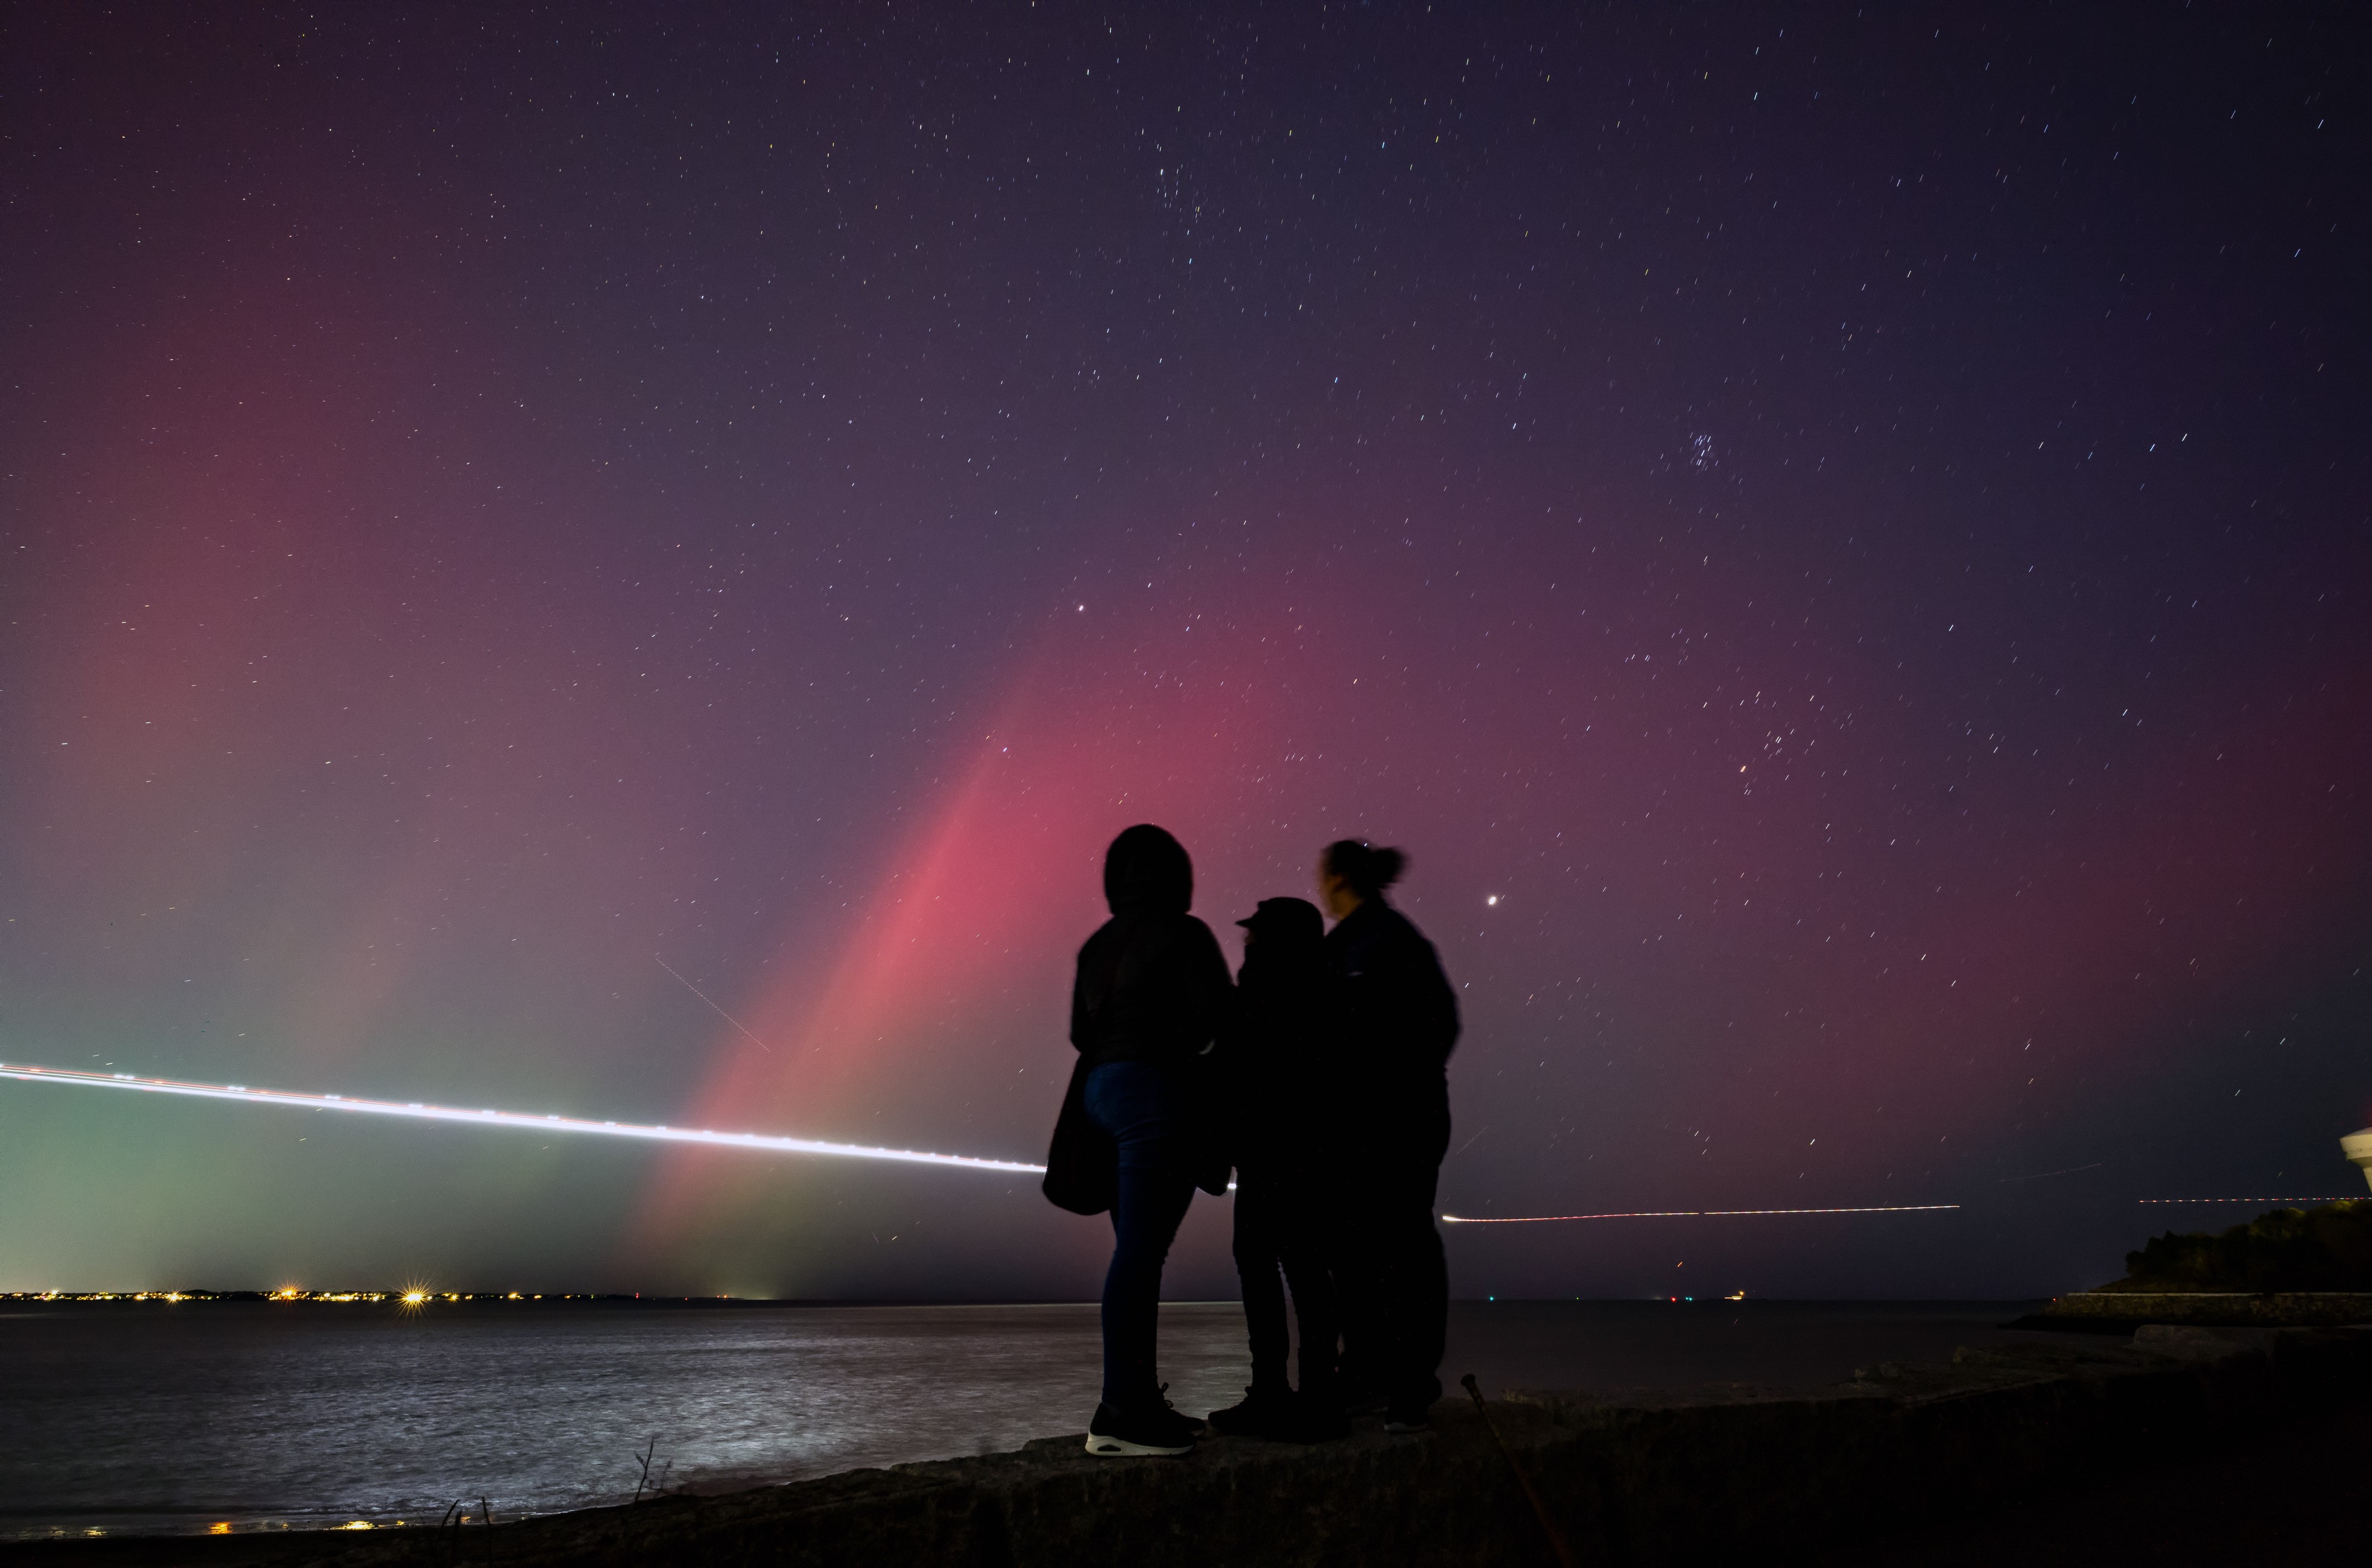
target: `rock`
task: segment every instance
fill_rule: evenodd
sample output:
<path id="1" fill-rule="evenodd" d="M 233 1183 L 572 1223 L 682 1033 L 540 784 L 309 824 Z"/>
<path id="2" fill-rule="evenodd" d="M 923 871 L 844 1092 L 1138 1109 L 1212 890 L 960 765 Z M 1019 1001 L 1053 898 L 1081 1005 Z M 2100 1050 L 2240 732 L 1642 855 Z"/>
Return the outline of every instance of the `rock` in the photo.
<path id="1" fill-rule="evenodd" d="M 1389 1437 L 1371 1417 L 1343 1441 L 1303 1446 L 1218 1438 L 1182 1459 L 1096 1459 L 1076 1436 L 1041 1440 L 1017 1452 L 855 1472 L 757 1491 L 544 1517 L 453 1540 L 427 1531 L 320 1542 L 318 1560 L 361 1567 L 493 1560 L 513 1568 L 550 1564 L 812 1568 L 913 1562 L 963 1568 L 1056 1568 L 1102 1562 L 1123 1568 L 1344 1568 L 1373 1563 L 1470 1567 L 1545 1562 L 1545 1541 L 1512 1466 L 1519 1466 L 1581 1561 L 1651 1562 L 1788 1555 L 1791 1543 L 1821 1542 L 1831 1554 L 1899 1521 L 1994 1507 L 2007 1492 L 2046 1477 L 2106 1472 L 2245 1440 L 2267 1423 L 2360 1402 L 2372 1389 L 2372 1330 L 2234 1332 L 2171 1325 L 2120 1344 L 2046 1342 L 1957 1355 L 1950 1367 L 1881 1364 L 1845 1387 L 1807 1397 L 1732 1386 L 1665 1394 L 1514 1391 L 1490 1407 L 1496 1438 L 1469 1402 L 1453 1399 L 1435 1407 L 1429 1437 Z"/>
<path id="2" fill-rule="evenodd" d="M 2136 1330 L 2132 1342 L 2136 1349 L 2185 1361 L 2215 1361 L 2236 1355 L 2270 1353 L 2281 1333 L 2297 1330 L 2202 1327 L 2193 1325 L 2147 1324 Z"/>
<path id="3" fill-rule="evenodd" d="M 2169 1292 L 2122 1287 L 2073 1294 L 2053 1300 L 2035 1318 L 2021 1320 L 2019 1326 L 2045 1327 L 2061 1321 L 2080 1326 L 2098 1324 L 2111 1328 L 2156 1323 L 2222 1327 L 2332 1327 L 2372 1322 L 2372 1292 Z"/>

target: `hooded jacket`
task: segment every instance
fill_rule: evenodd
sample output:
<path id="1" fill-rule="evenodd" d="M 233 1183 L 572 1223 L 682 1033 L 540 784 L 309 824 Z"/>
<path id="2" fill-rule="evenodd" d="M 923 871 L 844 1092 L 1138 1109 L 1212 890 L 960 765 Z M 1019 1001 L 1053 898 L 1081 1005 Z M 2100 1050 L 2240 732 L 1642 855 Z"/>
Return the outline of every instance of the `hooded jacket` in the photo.
<path id="1" fill-rule="evenodd" d="M 1192 867 L 1183 849 L 1164 830 L 1147 826 L 1129 829 L 1116 840 L 1105 864 L 1105 891 L 1112 917 L 1091 936 L 1079 954 L 1069 1038 L 1089 1071 L 1109 1062 L 1135 1061 L 1171 1070 L 1182 1069 L 1209 1048 L 1227 1014 L 1232 987 L 1225 957 L 1208 926 L 1189 913 L 1192 892 Z"/>
<path id="2" fill-rule="evenodd" d="M 1085 1215 L 1110 1209 L 1115 1190 L 1117 1153 L 1111 1139 L 1090 1121 L 1083 1106 L 1086 1079 L 1096 1068 L 1115 1062 L 1141 1062 L 1174 1075 L 1188 1124 L 1180 1134 L 1181 1154 L 1201 1187 L 1215 1194 L 1226 1188 L 1225 1154 L 1208 1135 L 1204 1058 L 1229 1009 L 1232 987 L 1224 956 L 1208 927 L 1189 913 L 1192 895 L 1192 863 L 1175 839 L 1158 827 L 1140 824 L 1121 833 L 1107 854 L 1103 883 L 1112 916 L 1081 949 L 1072 1004 L 1070 1039 L 1078 1054 L 1052 1138 L 1041 1190 L 1056 1206 Z"/>

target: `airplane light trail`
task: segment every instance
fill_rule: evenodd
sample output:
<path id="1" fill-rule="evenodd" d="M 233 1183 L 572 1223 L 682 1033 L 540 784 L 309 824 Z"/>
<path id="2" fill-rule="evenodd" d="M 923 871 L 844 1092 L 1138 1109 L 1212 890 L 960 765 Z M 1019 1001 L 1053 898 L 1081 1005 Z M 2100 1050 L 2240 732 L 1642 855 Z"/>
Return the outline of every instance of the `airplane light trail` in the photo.
<path id="1" fill-rule="evenodd" d="M 489 1109 L 469 1110 L 411 1102 L 403 1103 L 153 1078 L 0 1063 L 0 1079 L 131 1090 L 175 1096 L 389 1116 L 416 1120 L 586 1133 L 766 1152 L 882 1160 L 1020 1174 L 1042 1174 L 1045 1167 L 1036 1164 L 911 1150 L 901 1150 L 768 1134 L 693 1130 Z"/>
<path id="2" fill-rule="evenodd" d="M 1540 1216 L 1471 1217 L 1443 1214 L 1439 1219 L 1448 1224 L 1524 1224 L 1610 1219 L 1667 1217 L 1727 1217 L 1781 1215 L 1886 1214 L 1935 1212 L 1959 1209 L 1959 1203 L 1901 1206 L 1760 1209 L 1727 1211 L 1654 1211 Z"/>

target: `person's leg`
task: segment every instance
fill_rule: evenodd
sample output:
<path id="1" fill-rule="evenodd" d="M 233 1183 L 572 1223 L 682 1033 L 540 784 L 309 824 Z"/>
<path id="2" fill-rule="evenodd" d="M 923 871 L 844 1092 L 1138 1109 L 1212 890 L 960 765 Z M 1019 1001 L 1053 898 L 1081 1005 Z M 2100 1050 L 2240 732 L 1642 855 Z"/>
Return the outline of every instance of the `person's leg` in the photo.
<path id="1" fill-rule="evenodd" d="M 1192 1179 L 1177 1146 L 1174 1094 L 1159 1070 L 1143 1063 L 1123 1062 L 1101 1065 L 1088 1076 L 1085 1098 L 1089 1119 L 1116 1140 L 1119 1175 L 1112 1214 L 1116 1245 L 1105 1283 L 1101 1312 L 1104 1346 L 1104 1403 L 1116 1409 L 1151 1409 L 1160 1404 L 1156 1355 L 1158 1295 L 1163 1264 L 1192 1195 Z"/>
<path id="2" fill-rule="evenodd" d="M 1446 1258 L 1434 1214 L 1440 1164 L 1448 1148 L 1448 1121 L 1446 1103 L 1416 1121 L 1385 1179 L 1384 1242 L 1389 1359 L 1385 1375 L 1388 1419 L 1422 1421 L 1424 1411 L 1442 1395 L 1437 1372 L 1446 1348 L 1448 1290 Z"/>
<path id="3" fill-rule="evenodd" d="M 1293 1300 L 1295 1322 L 1300 1336 L 1298 1392 L 1310 1407 L 1340 1407 L 1335 1368 L 1341 1321 L 1333 1252 L 1323 1228 L 1329 1217 L 1306 1181 L 1288 1192 L 1282 1202 L 1278 1251 Z"/>
<path id="4" fill-rule="evenodd" d="M 1399 1280 L 1393 1386 L 1388 1395 L 1389 1405 L 1402 1413 L 1422 1412 L 1442 1396 L 1438 1372 L 1446 1349 L 1448 1291 L 1446 1255 L 1433 1211 L 1437 1191 L 1438 1167 L 1410 1172 L 1396 1225 L 1394 1249 Z"/>
<path id="5" fill-rule="evenodd" d="M 1322 1202 L 1336 1286 L 1335 1304 L 1342 1349 L 1336 1363 L 1335 1391 L 1348 1410 L 1369 1411 L 1384 1393 L 1392 1314 L 1388 1310 L 1390 1278 L 1387 1266 L 1387 1210 L 1379 1186 L 1383 1174 L 1371 1164 L 1360 1170 L 1355 1180 L 1338 1184 Z"/>
<path id="6" fill-rule="evenodd" d="M 1249 1337 L 1255 1396 L 1282 1394 L 1288 1386 L 1287 1368 L 1290 1343 L 1284 1290 L 1279 1278 L 1278 1207 L 1272 1183 L 1261 1175 L 1240 1175 L 1235 1203 L 1233 1239 Z"/>
<path id="7" fill-rule="evenodd" d="M 1294 1411 L 1287 1372 L 1290 1341 L 1284 1290 L 1280 1279 L 1280 1215 L 1273 1181 L 1265 1172 L 1240 1171 L 1235 1202 L 1234 1250 L 1241 1285 L 1252 1366 L 1252 1380 L 1244 1400 L 1230 1408 L 1212 1411 L 1205 1419 L 1213 1429 L 1224 1434 L 1276 1437 L 1289 1435 Z"/>

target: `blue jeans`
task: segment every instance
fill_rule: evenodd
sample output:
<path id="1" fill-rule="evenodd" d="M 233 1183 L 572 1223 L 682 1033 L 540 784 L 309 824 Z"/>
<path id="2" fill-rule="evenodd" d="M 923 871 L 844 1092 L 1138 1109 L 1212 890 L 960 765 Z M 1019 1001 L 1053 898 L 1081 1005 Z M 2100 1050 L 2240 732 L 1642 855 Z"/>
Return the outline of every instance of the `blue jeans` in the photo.
<path id="1" fill-rule="evenodd" d="M 1117 1143 L 1117 1188 L 1111 1212 L 1116 1245 L 1103 1287 L 1101 1319 L 1104 1350 L 1103 1402 L 1117 1409 L 1157 1407 L 1160 1401 L 1156 1351 L 1161 1269 L 1195 1191 L 1184 1142 L 1184 1108 L 1178 1089 L 1161 1070 L 1143 1063 L 1122 1061 L 1097 1066 L 1085 1081 L 1084 1104 L 1089 1120 Z"/>

